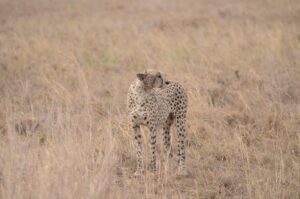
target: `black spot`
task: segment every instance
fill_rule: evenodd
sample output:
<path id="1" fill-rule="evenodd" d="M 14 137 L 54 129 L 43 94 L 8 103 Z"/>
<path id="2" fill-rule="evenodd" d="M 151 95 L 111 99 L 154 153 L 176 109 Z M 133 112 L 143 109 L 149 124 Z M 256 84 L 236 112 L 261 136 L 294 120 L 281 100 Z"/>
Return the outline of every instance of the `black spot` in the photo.
<path id="1" fill-rule="evenodd" d="M 144 120 L 147 120 L 147 117 L 145 115 Z"/>
<path id="2" fill-rule="evenodd" d="M 168 85 L 169 83 L 170 85 L 170 81 L 169 81 L 164 82 Z"/>
<path id="3" fill-rule="evenodd" d="M 133 116 L 135 120 L 136 118 L 138 117 L 134 115 L 135 116 Z"/>

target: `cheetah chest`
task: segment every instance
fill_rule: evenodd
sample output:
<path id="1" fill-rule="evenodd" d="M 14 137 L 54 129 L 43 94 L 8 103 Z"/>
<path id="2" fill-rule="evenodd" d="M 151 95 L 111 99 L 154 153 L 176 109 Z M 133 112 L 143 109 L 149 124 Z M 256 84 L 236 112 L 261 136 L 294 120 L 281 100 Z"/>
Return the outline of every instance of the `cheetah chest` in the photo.
<path id="1" fill-rule="evenodd" d="M 132 117 L 133 115 L 133 119 L 136 124 L 141 124 L 146 125 L 153 124 L 157 126 L 160 126 L 165 123 L 171 111 L 166 100 L 159 96 L 153 96 L 146 99 L 142 98 L 136 101 L 136 105 L 134 109 L 131 112 Z"/>

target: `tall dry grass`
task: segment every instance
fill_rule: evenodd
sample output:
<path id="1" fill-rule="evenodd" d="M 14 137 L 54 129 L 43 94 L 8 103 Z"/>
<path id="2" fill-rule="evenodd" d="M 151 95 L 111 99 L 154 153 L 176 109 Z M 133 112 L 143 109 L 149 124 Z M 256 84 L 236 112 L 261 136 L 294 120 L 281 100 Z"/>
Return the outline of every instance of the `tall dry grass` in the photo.
<path id="1" fill-rule="evenodd" d="M 297 0 L 210 1 L 206 0 L 170 1 L 123 1 L 119 0 L 109 1 L 57 1 L 12 1 L 0 0 L 0 198 L 220 198 L 300 198 L 300 11 L 300 4 Z M 147 68 L 157 68 L 166 74 L 167 78 L 181 81 L 189 92 L 188 132 L 186 142 L 188 177 L 182 178 L 176 176 L 176 158 L 167 161 L 163 149 L 159 151 L 159 171 L 155 177 L 149 172 L 140 179 L 132 178 L 136 160 L 133 135 L 126 116 L 125 105 L 127 90 L 136 73 Z M 144 154 L 149 157 L 149 133 L 143 128 Z M 171 143 L 176 146 L 175 132 Z"/>

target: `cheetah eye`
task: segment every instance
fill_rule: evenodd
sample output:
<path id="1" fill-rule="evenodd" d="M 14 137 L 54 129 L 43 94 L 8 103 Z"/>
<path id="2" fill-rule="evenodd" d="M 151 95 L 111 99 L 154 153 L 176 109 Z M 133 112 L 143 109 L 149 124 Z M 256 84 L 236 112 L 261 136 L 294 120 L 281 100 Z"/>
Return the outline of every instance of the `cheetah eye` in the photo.
<path id="1" fill-rule="evenodd" d="M 162 78 L 161 74 L 160 74 L 156 77 L 161 78 Z"/>

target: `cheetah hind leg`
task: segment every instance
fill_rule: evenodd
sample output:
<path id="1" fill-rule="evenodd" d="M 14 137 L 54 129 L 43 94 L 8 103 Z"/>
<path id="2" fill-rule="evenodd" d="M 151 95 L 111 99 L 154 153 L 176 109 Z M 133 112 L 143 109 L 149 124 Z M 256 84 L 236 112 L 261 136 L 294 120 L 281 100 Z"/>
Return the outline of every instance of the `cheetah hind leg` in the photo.
<path id="1" fill-rule="evenodd" d="M 171 113 L 163 127 L 164 135 L 163 140 L 167 154 L 168 158 L 172 158 L 173 157 L 173 153 L 171 143 L 171 141 L 170 128 L 174 121 L 174 118 L 172 114 Z"/>
<path id="2" fill-rule="evenodd" d="M 182 116 L 180 117 L 176 117 L 176 124 L 178 135 L 178 147 L 179 165 L 179 169 L 178 174 L 182 176 L 186 176 L 188 175 L 185 164 L 185 158 L 186 160 L 185 151 L 185 139 L 186 129 L 185 125 L 186 121 L 182 118 L 185 118 Z"/>

